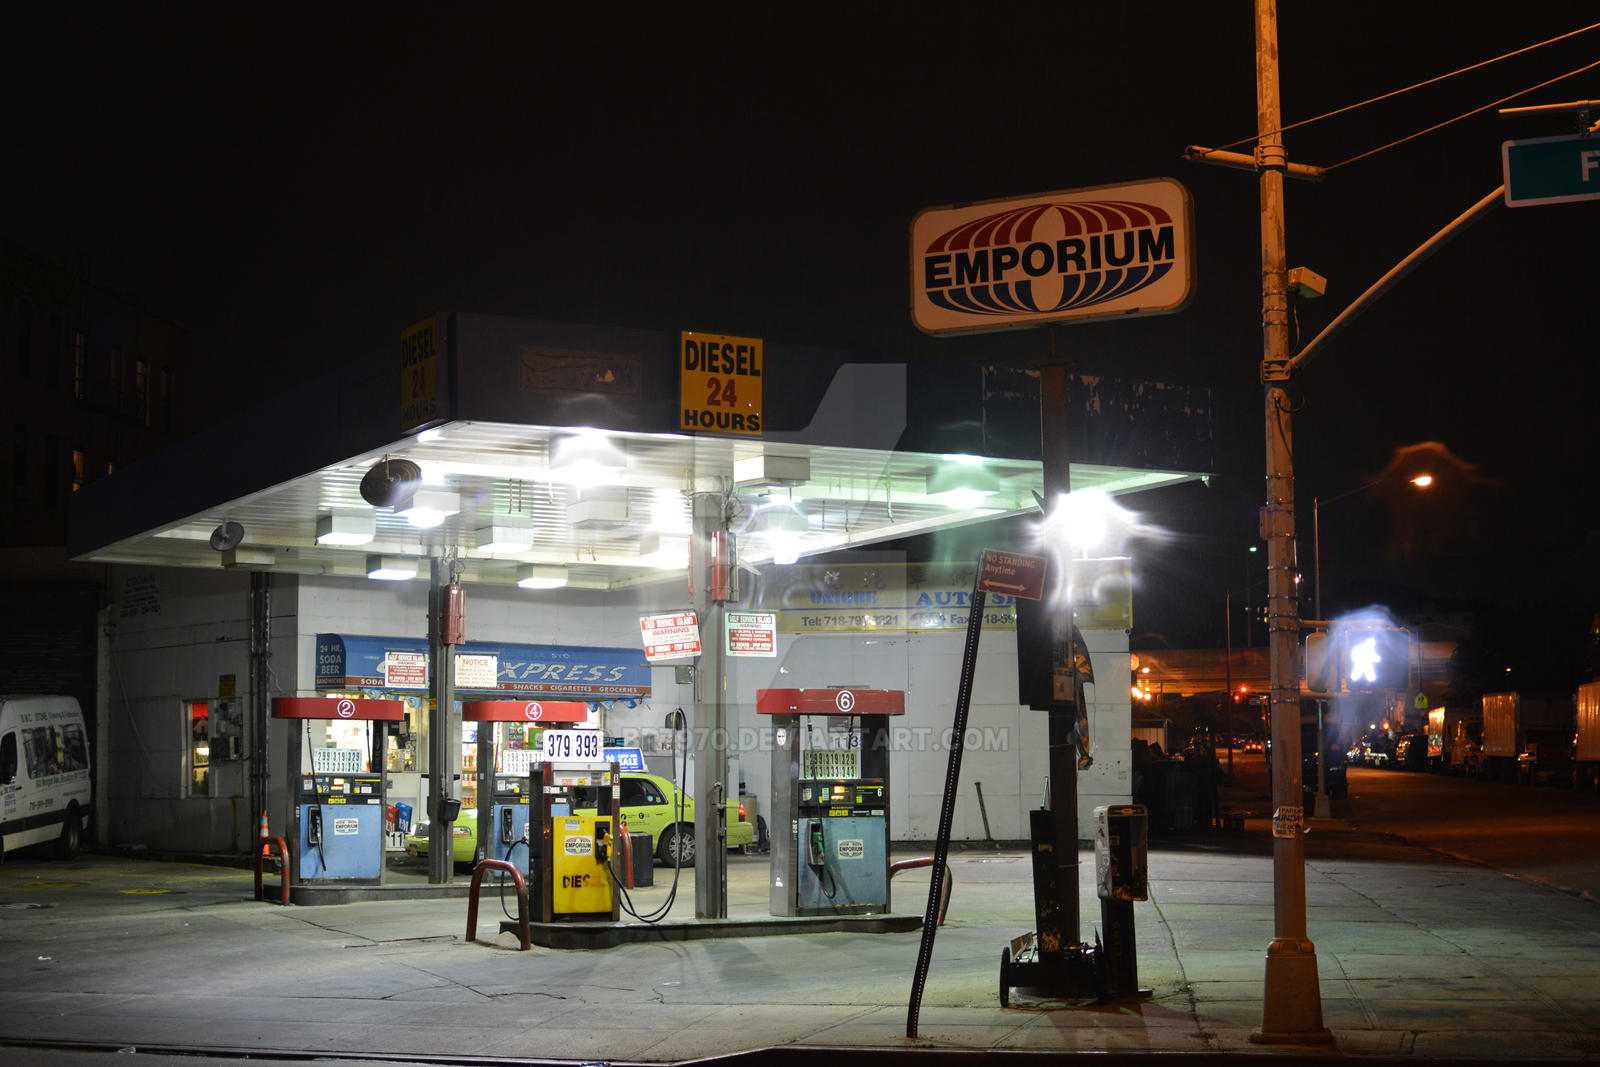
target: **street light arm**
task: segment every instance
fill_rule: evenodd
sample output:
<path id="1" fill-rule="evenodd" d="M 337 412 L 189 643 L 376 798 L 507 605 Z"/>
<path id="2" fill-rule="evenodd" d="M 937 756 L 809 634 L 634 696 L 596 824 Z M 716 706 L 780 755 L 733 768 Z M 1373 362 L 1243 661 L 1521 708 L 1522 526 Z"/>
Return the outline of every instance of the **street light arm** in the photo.
<path id="1" fill-rule="evenodd" d="M 1331 339 L 1380 296 L 1473 222 L 1502 203 L 1505 188 L 1502 184 L 1430 238 L 1392 268 L 1339 314 L 1289 361 L 1288 368 L 1291 373 L 1302 370 Z"/>

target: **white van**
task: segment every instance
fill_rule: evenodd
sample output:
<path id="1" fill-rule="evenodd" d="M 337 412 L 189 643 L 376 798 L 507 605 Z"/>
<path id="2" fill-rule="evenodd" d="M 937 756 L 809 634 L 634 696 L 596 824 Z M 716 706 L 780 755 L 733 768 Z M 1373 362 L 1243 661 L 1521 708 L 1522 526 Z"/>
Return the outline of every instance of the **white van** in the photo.
<path id="1" fill-rule="evenodd" d="M 0 696 L 0 855 L 34 844 L 55 842 L 57 854 L 67 859 L 76 855 L 91 814 L 92 789 L 88 740 L 81 708 L 75 698 L 64 696 Z"/>

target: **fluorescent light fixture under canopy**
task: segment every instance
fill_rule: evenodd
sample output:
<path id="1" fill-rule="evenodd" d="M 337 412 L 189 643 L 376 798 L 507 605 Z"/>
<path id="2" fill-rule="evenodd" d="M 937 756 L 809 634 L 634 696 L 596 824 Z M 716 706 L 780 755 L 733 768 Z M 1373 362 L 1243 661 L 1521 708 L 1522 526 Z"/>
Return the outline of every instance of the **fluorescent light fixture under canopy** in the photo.
<path id="1" fill-rule="evenodd" d="M 545 565 L 532 564 L 519 567 L 517 573 L 519 587 L 526 589 L 551 589 L 564 587 L 568 581 L 567 567 L 560 565 Z"/>

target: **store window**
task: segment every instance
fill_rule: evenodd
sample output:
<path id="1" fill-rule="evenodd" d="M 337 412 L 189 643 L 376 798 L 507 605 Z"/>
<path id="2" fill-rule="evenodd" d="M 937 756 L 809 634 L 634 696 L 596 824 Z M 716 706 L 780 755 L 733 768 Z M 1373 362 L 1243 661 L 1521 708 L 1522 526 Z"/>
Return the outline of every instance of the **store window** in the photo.
<path id="1" fill-rule="evenodd" d="M 210 704 L 206 701 L 190 701 L 184 705 L 187 733 L 186 751 L 185 796 L 197 798 L 210 798 L 213 794 L 213 785 L 211 753 Z"/>
<path id="2" fill-rule="evenodd" d="M 84 450 L 80 448 L 74 448 L 72 455 L 73 470 L 71 490 L 75 492 L 83 487 L 86 469 L 86 456 Z"/>

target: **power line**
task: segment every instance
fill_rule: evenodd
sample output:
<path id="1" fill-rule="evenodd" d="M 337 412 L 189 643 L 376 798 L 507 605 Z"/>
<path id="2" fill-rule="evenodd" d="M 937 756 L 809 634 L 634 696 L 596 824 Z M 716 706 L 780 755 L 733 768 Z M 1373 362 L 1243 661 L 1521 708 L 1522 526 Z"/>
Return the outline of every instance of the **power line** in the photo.
<path id="1" fill-rule="evenodd" d="M 1325 119 L 1343 114 L 1423 88 L 1462 74 L 1468 73 L 1538 49 L 1600 28 L 1600 22 L 1513 51 L 1424 81 L 1324 113 L 1280 128 L 1276 130 L 1247 137 L 1222 146 L 1221 149 L 1231 149 L 1257 140 L 1261 137 L 1284 133 Z M 1581 73 L 1586 67 L 1572 73 Z M 1520 93 L 1504 99 L 1511 99 Z"/>
<path id="2" fill-rule="evenodd" d="M 1340 162 L 1327 166 L 1325 170 L 1330 171 L 1405 143 L 1468 117 L 1496 107 L 1505 102 L 1547 86 L 1564 79 L 1569 78 L 1600 66 L 1600 60 L 1590 64 L 1506 96 L 1389 143 L 1351 157 Z"/>

